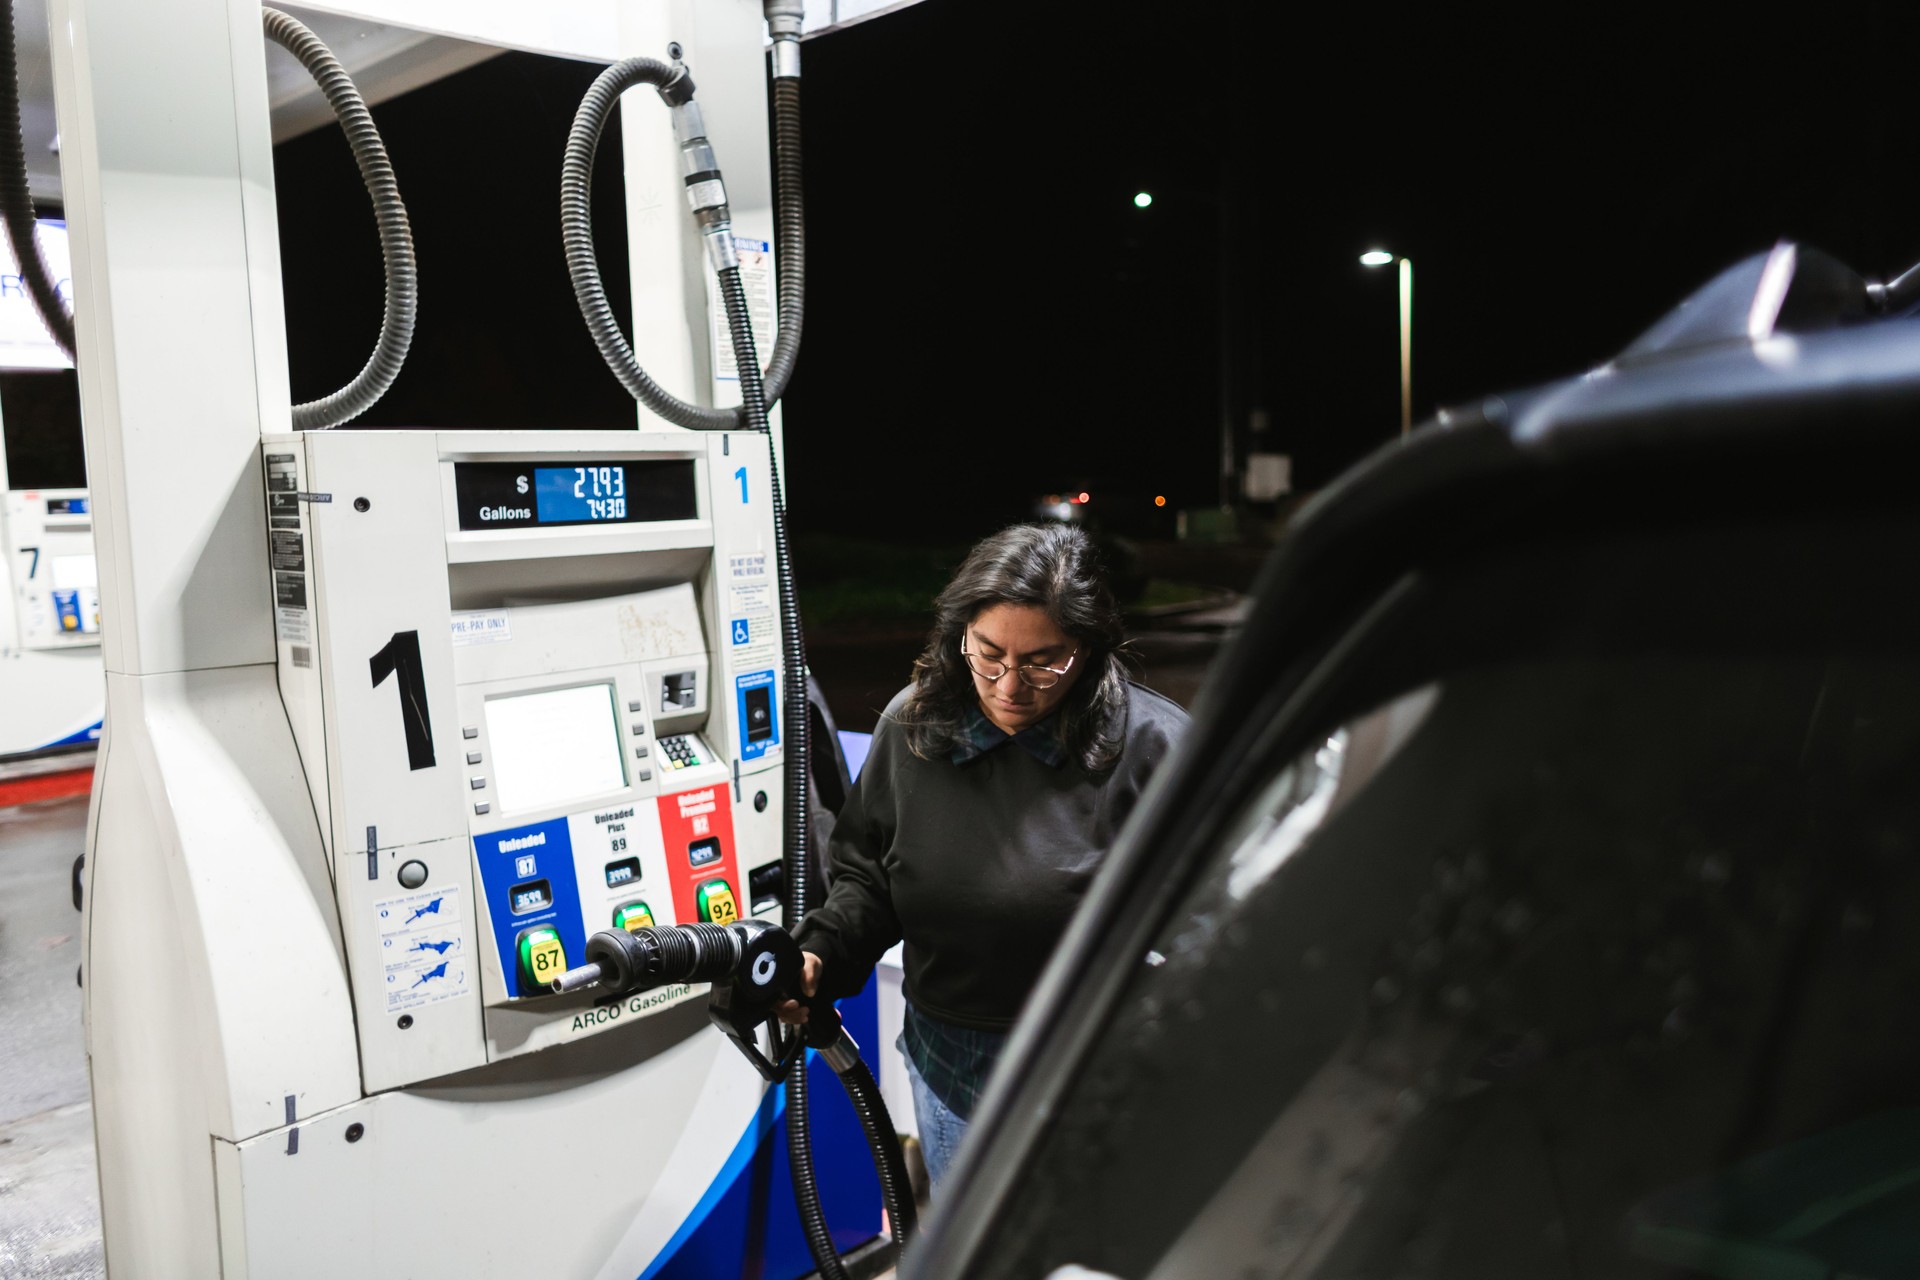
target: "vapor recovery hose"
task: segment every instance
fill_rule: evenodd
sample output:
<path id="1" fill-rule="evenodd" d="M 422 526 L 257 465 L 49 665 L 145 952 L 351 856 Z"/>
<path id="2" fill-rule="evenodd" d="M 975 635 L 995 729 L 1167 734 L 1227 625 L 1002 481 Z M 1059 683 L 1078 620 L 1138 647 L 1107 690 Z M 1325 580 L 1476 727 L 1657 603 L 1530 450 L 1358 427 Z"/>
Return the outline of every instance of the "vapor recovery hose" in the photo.
<path id="1" fill-rule="evenodd" d="M 689 403 L 662 388 L 639 364 L 614 318 L 599 270 L 592 237 L 591 193 L 593 164 L 608 117 L 623 92 L 637 85 L 665 86 L 679 71 L 674 65 L 649 58 L 631 58 L 611 66 L 588 88 L 571 128 L 563 162 L 562 187 L 562 230 L 568 268 L 582 314 L 604 360 L 633 397 L 661 418 L 683 427 L 701 430 L 760 430 L 751 424 L 745 398 L 738 408 L 717 409 Z M 804 319 L 805 242 L 800 139 L 800 99 L 798 78 L 781 77 L 774 80 L 776 197 L 777 331 L 773 352 L 761 380 L 764 407 L 777 403 L 786 390 L 796 361 Z"/>
<path id="2" fill-rule="evenodd" d="M 9 242 L 35 308 L 49 334 L 71 360 L 76 356 L 73 317 L 58 293 L 36 235 L 36 218 L 26 168 L 20 117 L 17 60 L 12 6 L 9 2 L 6 22 L 0 26 L 0 119 L 0 217 L 4 218 Z"/>
<path id="3" fill-rule="evenodd" d="M 384 312 L 378 341 L 366 365 L 346 386 L 323 398 L 292 406 L 293 425 L 296 430 L 322 429 L 342 425 L 363 413 L 380 399 L 398 376 L 410 346 L 417 309 L 417 278 L 409 221 L 384 145 L 357 87 L 327 46 L 307 27 L 283 11 L 262 8 L 265 35 L 294 55 L 314 78 L 339 120 L 374 206 L 385 267 L 386 283 Z"/>

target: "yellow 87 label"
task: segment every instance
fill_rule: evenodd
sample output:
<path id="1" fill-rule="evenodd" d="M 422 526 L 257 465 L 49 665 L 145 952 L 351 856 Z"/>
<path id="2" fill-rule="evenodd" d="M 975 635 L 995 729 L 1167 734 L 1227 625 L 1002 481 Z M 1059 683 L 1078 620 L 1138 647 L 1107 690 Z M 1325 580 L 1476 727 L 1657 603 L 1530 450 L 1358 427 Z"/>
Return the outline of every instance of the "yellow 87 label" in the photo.
<path id="1" fill-rule="evenodd" d="M 566 972 L 567 963 L 564 945 L 555 930 L 544 928 L 523 936 L 520 943 L 520 954 L 522 973 L 526 982 L 536 987 L 543 987 Z"/>
<path id="2" fill-rule="evenodd" d="M 564 950 L 559 940 L 549 939 L 534 943 L 531 950 L 532 966 L 537 977 L 543 980 L 550 980 L 564 971 Z"/>

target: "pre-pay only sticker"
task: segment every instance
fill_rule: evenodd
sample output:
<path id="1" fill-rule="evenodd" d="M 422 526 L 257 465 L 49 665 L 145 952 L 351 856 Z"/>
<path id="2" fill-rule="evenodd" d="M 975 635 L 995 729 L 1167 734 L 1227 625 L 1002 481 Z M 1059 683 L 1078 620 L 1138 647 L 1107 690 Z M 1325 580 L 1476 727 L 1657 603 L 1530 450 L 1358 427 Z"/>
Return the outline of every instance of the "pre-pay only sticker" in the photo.
<path id="1" fill-rule="evenodd" d="M 451 643 L 456 646 L 505 642 L 512 639 L 510 613 L 505 609 L 453 613 L 450 619 Z"/>
<path id="2" fill-rule="evenodd" d="M 374 903 L 381 948 L 386 1011 L 394 1014 L 465 995 L 471 989 L 470 970 L 463 937 L 460 890 L 452 887 L 420 890 Z"/>

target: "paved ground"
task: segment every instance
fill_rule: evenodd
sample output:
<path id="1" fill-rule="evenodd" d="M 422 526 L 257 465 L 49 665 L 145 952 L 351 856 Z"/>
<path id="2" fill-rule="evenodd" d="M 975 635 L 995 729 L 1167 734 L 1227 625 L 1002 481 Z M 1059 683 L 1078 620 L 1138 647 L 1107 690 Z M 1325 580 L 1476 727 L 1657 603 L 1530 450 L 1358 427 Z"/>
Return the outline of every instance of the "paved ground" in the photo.
<path id="1" fill-rule="evenodd" d="M 104 1275 L 79 988 L 74 980 L 80 956 L 78 915 L 71 906 L 70 865 L 84 843 L 87 798 L 0 809 L 0 1225 L 0 1276 L 53 1280 Z"/>

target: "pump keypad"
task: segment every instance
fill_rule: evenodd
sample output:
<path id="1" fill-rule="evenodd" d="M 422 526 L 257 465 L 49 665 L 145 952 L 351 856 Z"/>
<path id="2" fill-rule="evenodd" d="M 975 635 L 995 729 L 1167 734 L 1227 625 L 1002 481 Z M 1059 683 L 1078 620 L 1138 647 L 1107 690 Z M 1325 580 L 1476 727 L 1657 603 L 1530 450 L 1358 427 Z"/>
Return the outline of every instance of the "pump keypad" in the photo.
<path id="1" fill-rule="evenodd" d="M 697 739 L 690 735 L 680 735 L 657 740 L 662 754 L 662 766 L 669 770 L 677 770 L 698 766 L 704 762 L 698 751 L 703 749 Z"/>

